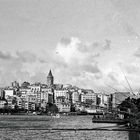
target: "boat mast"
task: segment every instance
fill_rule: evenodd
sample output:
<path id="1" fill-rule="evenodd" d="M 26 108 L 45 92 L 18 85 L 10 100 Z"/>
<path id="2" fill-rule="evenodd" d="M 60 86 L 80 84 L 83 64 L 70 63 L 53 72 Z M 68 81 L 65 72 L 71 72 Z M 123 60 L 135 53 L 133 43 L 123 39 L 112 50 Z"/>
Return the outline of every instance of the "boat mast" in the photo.
<path id="1" fill-rule="evenodd" d="M 134 96 L 135 96 L 135 95 L 131 86 L 124 72 L 122 71 L 123 74 L 126 81 L 131 92 Z"/>

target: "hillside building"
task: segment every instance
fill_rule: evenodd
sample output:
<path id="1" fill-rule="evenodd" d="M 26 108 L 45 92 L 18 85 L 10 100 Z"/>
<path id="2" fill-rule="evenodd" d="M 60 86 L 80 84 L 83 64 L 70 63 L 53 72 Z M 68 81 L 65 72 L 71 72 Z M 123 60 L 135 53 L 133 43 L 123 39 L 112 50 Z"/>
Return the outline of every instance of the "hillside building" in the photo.
<path id="1" fill-rule="evenodd" d="M 52 74 L 51 70 L 50 70 L 47 77 L 47 85 L 48 87 L 52 87 L 54 84 L 54 78 Z"/>

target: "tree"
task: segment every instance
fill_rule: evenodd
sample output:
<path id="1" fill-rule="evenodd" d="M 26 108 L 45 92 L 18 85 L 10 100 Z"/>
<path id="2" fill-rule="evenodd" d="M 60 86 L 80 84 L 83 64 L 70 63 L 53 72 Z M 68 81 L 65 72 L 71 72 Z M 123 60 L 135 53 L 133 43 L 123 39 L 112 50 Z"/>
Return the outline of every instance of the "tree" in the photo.
<path id="1" fill-rule="evenodd" d="M 140 98 L 138 98 L 137 101 L 136 106 L 137 104 L 138 111 L 140 111 Z"/>
<path id="2" fill-rule="evenodd" d="M 134 98 L 130 99 L 129 97 L 123 101 L 118 107 L 121 111 L 125 111 L 129 113 L 128 109 L 129 110 L 130 110 L 131 113 L 137 113 L 138 112 L 138 108 L 136 103 L 137 103 L 136 99 L 132 99 Z"/>
<path id="3" fill-rule="evenodd" d="M 101 101 L 101 98 L 97 97 L 97 105 L 100 105 Z"/>
<path id="4" fill-rule="evenodd" d="M 75 111 L 75 107 L 72 103 L 70 109 L 71 112 L 75 112 L 76 110 Z"/>
<path id="5" fill-rule="evenodd" d="M 46 107 L 46 111 L 49 112 L 54 113 L 58 113 L 58 109 L 56 105 L 51 103 L 48 103 Z"/>
<path id="6" fill-rule="evenodd" d="M 15 97 L 13 97 L 12 102 L 12 104 L 17 104 L 17 98 Z"/>
<path id="7" fill-rule="evenodd" d="M 89 105 L 93 105 L 91 104 L 94 103 L 94 100 L 90 99 L 86 99 L 86 103 Z"/>

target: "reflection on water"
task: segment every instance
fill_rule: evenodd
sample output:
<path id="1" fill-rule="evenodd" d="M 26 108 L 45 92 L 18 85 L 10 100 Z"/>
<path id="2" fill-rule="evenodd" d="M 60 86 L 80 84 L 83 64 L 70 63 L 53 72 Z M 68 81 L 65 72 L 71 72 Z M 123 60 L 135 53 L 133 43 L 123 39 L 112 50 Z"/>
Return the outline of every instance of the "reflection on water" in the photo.
<path id="1" fill-rule="evenodd" d="M 51 130 L 52 129 L 55 128 L 62 129 L 60 128 L 67 129 L 65 128 L 76 129 L 81 128 L 83 129 L 88 128 L 86 129 L 95 128 L 107 128 L 110 129 L 117 128 L 121 127 L 114 124 L 108 124 L 92 123 L 92 116 L 63 116 L 60 118 L 53 118 L 46 116 L 1 116 L 0 119 L 0 126 L 14 127 L 25 128 L 34 128 L 34 130 L 20 130 L 8 129 L 4 129 L 0 131 L 0 140 L 10 139 L 11 140 L 26 140 L 24 139 L 33 140 L 43 140 L 41 139 L 50 140 L 100 140 L 139 140 L 139 137 L 134 132 L 129 133 L 126 131 L 82 131 L 72 131 L 64 130 L 66 131 L 58 130 Z M 36 130 L 36 128 L 39 129 L 50 129 L 51 131 L 45 130 Z"/>
<path id="2" fill-rule="evenodd" d="M 140 140 L 140 133 L 138 132 L 129 132 L 129 140 Z"/>

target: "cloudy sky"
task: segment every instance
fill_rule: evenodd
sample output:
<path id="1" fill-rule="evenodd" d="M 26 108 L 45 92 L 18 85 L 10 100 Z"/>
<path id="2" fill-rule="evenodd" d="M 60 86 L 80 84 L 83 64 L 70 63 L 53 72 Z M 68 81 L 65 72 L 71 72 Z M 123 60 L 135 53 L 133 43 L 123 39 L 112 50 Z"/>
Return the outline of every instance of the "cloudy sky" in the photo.
<path id="1" fill-rule="evenodd" d="M 70 84 L 85 88 L 90 88 L 94 90 L 102 91 L 108 90 L 112 87 L 118 90 L 129 90 L 125 77 L 126 76 L 133 90 L 138 91 L 140 88 L 140 35 L 140 1 L 138 0 L 94 0 L 18 0 L 0 0 L 0 80 L 0 86 L 10 85 L 11 81 L 17 80 L 21 83 L 25 81 L 34 82 L 38 81 L 46 84 L 46 77 L 50 69 L 51 69 L 55 79 L 55 83 Z"/>

